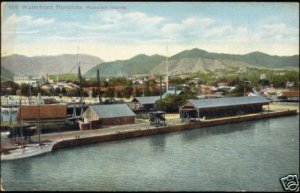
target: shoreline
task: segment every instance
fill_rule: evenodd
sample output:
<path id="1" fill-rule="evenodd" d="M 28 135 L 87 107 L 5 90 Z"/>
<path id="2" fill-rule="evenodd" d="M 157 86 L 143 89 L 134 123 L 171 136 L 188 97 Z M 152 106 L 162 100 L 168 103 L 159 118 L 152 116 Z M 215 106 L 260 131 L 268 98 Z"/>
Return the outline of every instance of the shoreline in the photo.
<path id="1" fill-rule="evenodd" d="M 268 108 L 264 108 L 264 112 L 253 114 L 247 114 L 238 116 L 226 117 L 196 121 L 191 121 L 182 123 L 178 113 L 170 114 L 166 114 L 167 126 L 156 127 L 150 126 L 148 120 L 142 119 L 137 119 L 135 124 L 112 126 L 98 129 L 81 131 L 81 130 L 70 131 L 55 133 L 49 133 L 41 135 L 41 141 L 52 141 L 57 142 L 52 149 L 57 149 L 103 142 L 146 136 L 192 129 L 200 128 L 219 125 L 242 122 L 284 116 L 295 115 L 299 113 L 299 106 L 284 104 L 270 104 Z M 16 148 L 16 146 L 12 144 L 12 139 L 7 139 L 5 140 L 1 140 L 1 151 Z M 30 136 L 33 143 L 38 141 L 38 136 Z"/>
<path id="2" fill-rule="evenodd" d="M 78 135 L 74 138 L 64 140 L 60 141 L 54 145 L 53 149 L 67 148 L 77 146 L 106 142 L 125 139 L 161 134 L 186 130 L 197 129 L 214 126 L 235 123 L 263 119 L 268 118 L 272 118 L 284 116 L 296 115 L 298 111 L 294 110 L 289 110 L 285 111 L 275 112 L 271 112 L 260 114 L 252 114 L 240 116 L 222 118 L 200 121 L 170 125 L 159 127 L 145 126 L 145 124 L 140 125 L 141 127 L 119 131 L 112 131 L 100 134 L 96 134 L 89 136 L 84 136 Z M 131 125 L 129 125 L 128 125 L 122 127 L 127 127 Z"/>
<path id="3" fill-rule="evenodd" d="M 171 119 L 167 126 L 163 126 L 159 127 L 149 126 L 149 123 L 140 123 L 129 125 L 125 125 L 109 127 L 100 129 L 80 131 L 73 131 L 58 133 L 45 134 L 41 136 L 41 141 L 51 141 L 58 142 L 54 145 L 53 150 L 64 148 L 68 148 L 77 146 L 93 144 L 112 141 L 133 138 L 161 134 L 186 130 L 197 129 L 213 126 L 235 123 L 242 122 L 257 120 L 268 118 L 272 118 L 286 116 L 296 115 L 298 114 L 297 110 L 283 110 L 277 111 L 267 112 L 237 116 L 219 118 L 200 121 L 191 121 L 183 123 L 177 119 Z M 9 146 L 9 145 L 1 144 L 3 150 L 11 149 L 15 146 Z M 33 142 L 37 142 L 38 136 L 32 136 L 31 138 Z"/>

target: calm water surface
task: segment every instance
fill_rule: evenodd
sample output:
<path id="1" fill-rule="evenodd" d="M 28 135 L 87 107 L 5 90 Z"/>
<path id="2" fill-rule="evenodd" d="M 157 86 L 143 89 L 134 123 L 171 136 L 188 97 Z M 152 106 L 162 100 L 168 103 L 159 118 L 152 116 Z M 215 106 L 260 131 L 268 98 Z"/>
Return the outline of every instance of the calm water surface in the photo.
<path id="1" fill-rule="evenodd" d="M 6 162 L 1 162 L 1 173 L 4 189 L 9 190 L 49 190 L 74 191 L 78 190 L 89 191 L 158 191 L 215 191 L 232 191 L 236 190 L 259 191 L 283 191 L 279 178 L 291 174 L 299 174 L 299 115 L 286 117 L 269 119 L 212 127 L 159 135 L 98 144 L 58 150 L 48 154 L 36 157 Z"/>

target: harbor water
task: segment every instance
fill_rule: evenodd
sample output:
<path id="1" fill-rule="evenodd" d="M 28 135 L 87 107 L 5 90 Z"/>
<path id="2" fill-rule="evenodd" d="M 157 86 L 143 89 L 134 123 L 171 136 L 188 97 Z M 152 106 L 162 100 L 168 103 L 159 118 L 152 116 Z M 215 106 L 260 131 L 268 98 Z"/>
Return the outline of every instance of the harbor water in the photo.
<path id="1" fill-rule="evenodd" d="M 299 174 L 299 115 L 238 123 L 151 136 L 123 140 L 71 148 L 57 150 L 41 156 L 6 162 L 1 162 L 1 173 L 4 189 L 11 191 L 28 191 L 32 190 L 63 191 L 234 191 L 238 190 L 255 191 L 284 191 L 279 178 L 292 174 Z"/>

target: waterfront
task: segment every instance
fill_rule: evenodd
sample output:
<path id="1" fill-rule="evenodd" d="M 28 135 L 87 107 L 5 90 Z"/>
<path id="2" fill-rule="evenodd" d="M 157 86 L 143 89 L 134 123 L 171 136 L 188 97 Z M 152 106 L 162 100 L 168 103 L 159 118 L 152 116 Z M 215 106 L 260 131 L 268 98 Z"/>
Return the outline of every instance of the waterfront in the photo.
<path id="1" fill-rule="evenodd" d="M 279 181 L 280 177 L 299 171 L 299 115 L 286 117 L 260 120 L 198 129 L 146 137 L 104 143 L 60 150 L 42 156 L 8 162 L 1 163 L 1 174 L 3 181 L 3 185 L 6 190 L 76 190 L 99 191 L 133 191 L 137 190 L 154 191 L 158 190 L 175 191 L 185 190 L 190 191 L 238 190 L 257 191 L 282 191 L 282 187 Z"/>

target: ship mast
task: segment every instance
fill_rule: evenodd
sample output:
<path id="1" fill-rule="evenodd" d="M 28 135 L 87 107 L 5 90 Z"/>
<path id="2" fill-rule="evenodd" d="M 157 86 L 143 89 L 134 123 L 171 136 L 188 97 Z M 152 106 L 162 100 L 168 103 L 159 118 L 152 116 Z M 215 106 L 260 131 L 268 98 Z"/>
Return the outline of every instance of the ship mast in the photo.
<path id="1" fill-rule="evenodd" d="M 39 92 L 38 95 L 38 99 L 37 103 L 38 107 L 38 128 L 37 126 L 38 131 L 38 135 L 39 147 L 41 144 L 41 135 L 40 120 L 40 108 L 41 96 Z"/>
<path id="2" fill-rule="evenodd" d="M 169 81 L 168 80 L 168 50 L 167 41 L 166 43 L 166 92 L 168 92 L 168 85 Z"/>
<path id="3" fill-rule="evenodd" d="M 79 85 L 80 89 L 79 87 L 80 91 L 79 89 L 80 99 L 81 108 L 80 117 L 83 113 L 83 103 L 81 90 L 82 88 L 82 79 L 80 66 L 79 55 L 79 47 L 77 47 L 77 59 L 78 71 Z"/>
<path id="4" fill-rule="evenodd" d="M 21 137 L 21 147 L 23 150 L 24 145 L 22 144 L 24 143 L 23 140 L 23 132 L 22 123 L 22 119 L 21 104 L 21 100 L 20 98 L 19 105 L 19 110 L 20 116 L 20 120 L 19 125 L 20 123 Z"/>

